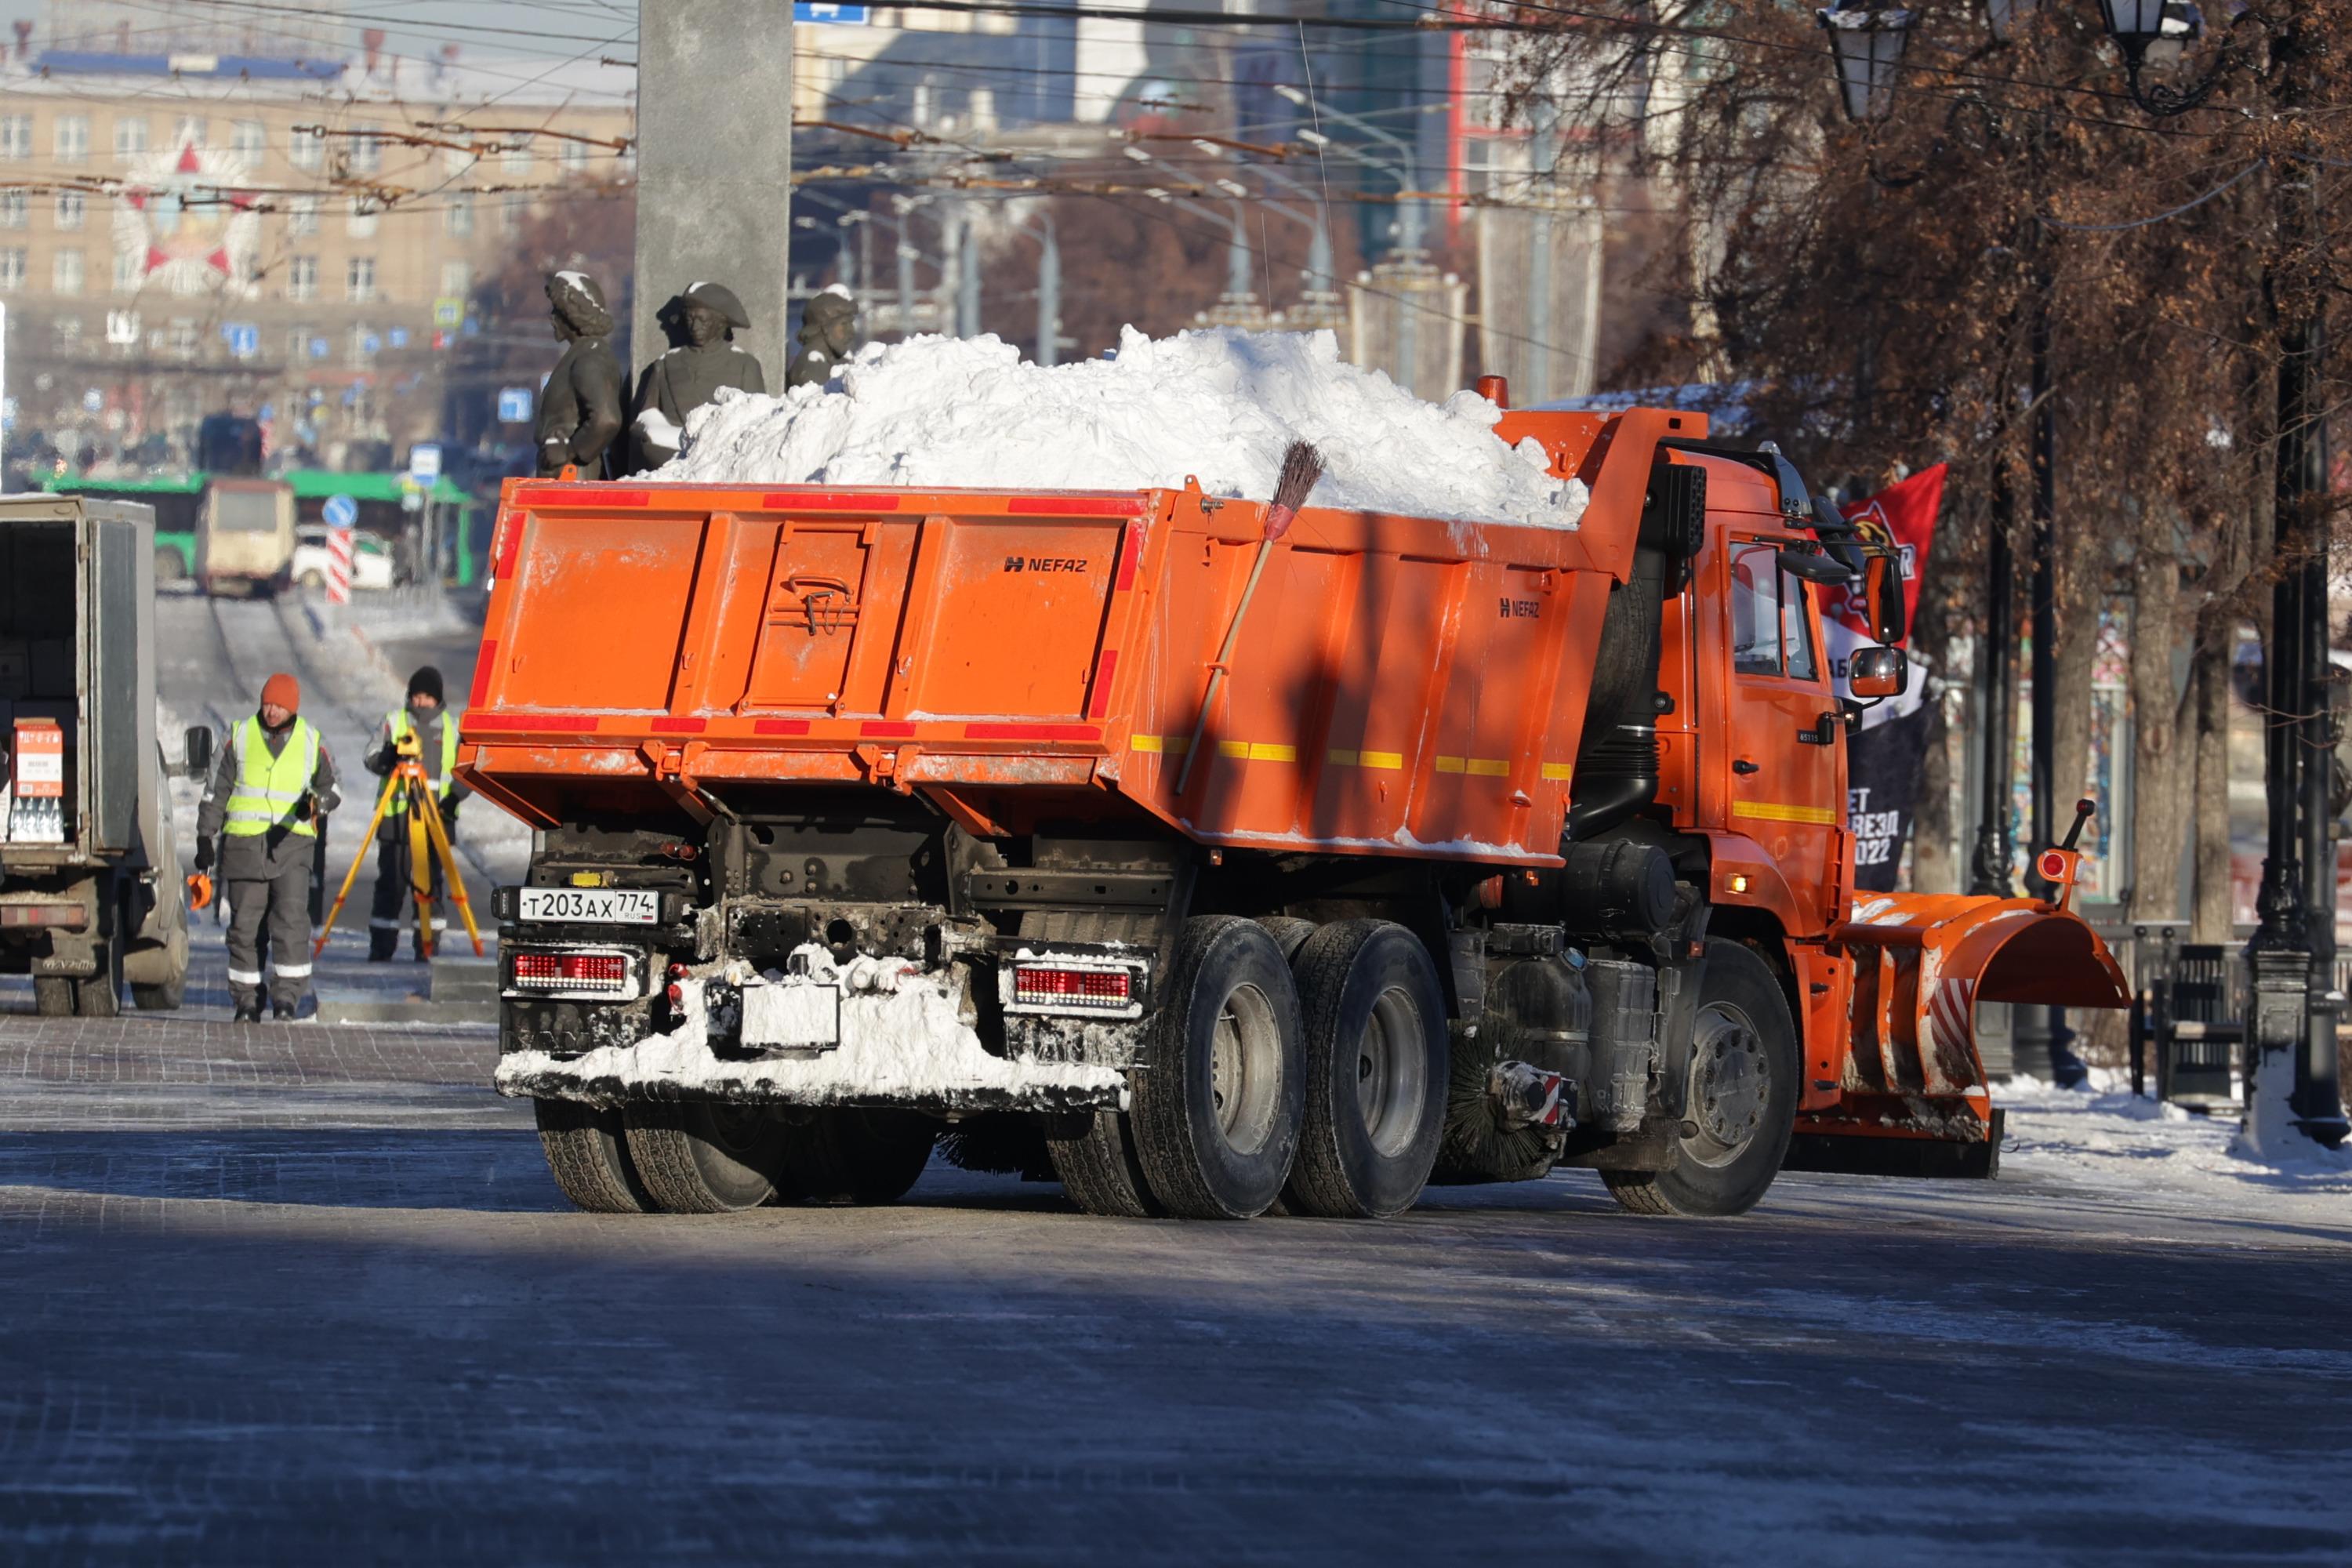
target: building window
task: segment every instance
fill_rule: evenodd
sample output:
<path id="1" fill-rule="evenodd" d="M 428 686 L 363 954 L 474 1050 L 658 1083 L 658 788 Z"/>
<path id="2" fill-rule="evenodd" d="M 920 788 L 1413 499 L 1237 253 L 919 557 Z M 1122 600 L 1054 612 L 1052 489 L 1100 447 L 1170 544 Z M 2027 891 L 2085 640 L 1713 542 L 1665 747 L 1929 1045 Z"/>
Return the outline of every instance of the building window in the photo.
<path id="1" fill-rule="evenodd" d="M 52 292 L 67 296 L 79 295 L 83 290 L 85 272 L 83 252 L 79 248 L 62 248 L 54 253 L 52 273 Z"/>
<path id="2" fill-rule="evenodd" d="M 120 293 L 137 293 L 143 285 L 145 274 L 143 255 L 130 251 L 117 251 L 113 258 L 113 289 Z"/>
<path id="3" fill-rule="evenodd" d="M 504 199 L 501 209 L 501 226 L 506 232 L 512 233 L 521 228 L 528 215 L 530 204 L 527 196 L 509 195 Z"/>
<path id="4" fill-rule="evenodd" d="M 509 175 L 527 175 L 532 171 L 533 154 L 528 142 L 515 142 L 507 146 L 502 156 L 503 171 Z"/>
<path id="5" fill-rule="evenodd" d="M 324 152 L 324 136 L 314 129 L 301 129 L 291 133 L 288 151 L 290 163 L 304 170 L 317 170 L 322 165 Z"/>
<path id="6" fill-rule="evenodd" d="M 184 115 L 177 118 L 174 128 L 173 145 L 202 148 L 206 145 L 207 121 L 203 116 Z"/>
<path id="7" fill-rule="evenodd" d="M 468 294 L 470 287 L 470 265 L 465 260 L 451 260 L 443 262 L 440 272 L 440 298 L 462 300 Z"/>
<path id="8" fill-rule="evenodd" d="M 113 126 L 113 153 L 117 162 L 125 161 L 146 153 L 149 145 L 149 126 L 147 116 L 118 116 Z"/>
<path id="9" fill-rule="evenodd" d="M 356 302 L 372 301 L 377 298 L 375 263 L 373 258 L 359 257 L 351 258 L 347 268 L 347 299 Z"/>
<path id="10" fill-rule="evenodd" d="M 265 154 L 267 143 L 266 128 L 260 121 L 239 120 L 232 122 L 230 145 L 233 152 L 243 157 L 257 160 Z"/>
<path id="11" fill-rule="evenodd" d="M 363 174 L 379 172 L 382 167 L 383 157 L 382 142 L 374 134 L 362 132 L 348 139 L 347 165 L 352 172 Z"/>
<path id="12" fill-rule="evenodd" d="M 29 223 L 29 202 L 26 191 L 19 190 L 0 190 L 0 228 L 19 229 L 27 227 Z"/>
<path id="13" fill-rule="evenodd" d="M 379 207 L 377 203 L 368 198 L 354 197 L 350 200 L 346 231 L 352 237 L 365 237 L 374 234 L 377 226 Z"/>
<path id="14" fill-rule="evenodd" d="M 353 366 L 363 366 L 371 363 L 381 341 L 371 328 L 363 324 L 356 324 L 350 329 L 347 348 L 347 362 Z"/>
<path id="15" fill-rule="evenodd" d="M 29 159 L 33 154 L 33 121 L 29 114 L 0 115 L 0 159 L 14 161 Z"/>
<path id="16" fill-rule="evenodd" d="M 88 200 L 83 194 L 76 192 L 58 193 L 55 200 L 55 226 L 61 231 L 79 231 L 84 226 Z"/>
<path id="17" fill-rule="evenodd" d="M 566 174 L 583 174 L 588 166 L 590 148 L 583 142 L 568 141 L 562 143 L 559 153 L 559 163 Z"/>
<path id="18" fill-rule="evenodd" d="M 319 233 L 319 203 L 316 197 L 301 196 L 289 200 L 288 210 L 288 231 L 290 236 L 310 236 Z"/>
<path id="19" fill-rule="evenodd" d="M 318 258 L 311 256 L 298 256 L 289 260 L 288 268 L 287 298 L 295 300 L 309 300 L 317 298 L 318 279 Z"/>
<path id="20" fill-rule="evenodd" d="M 460 193 L 450 196 L 450 204 L 445 211 L 445 229 L 452 237 L 467 237 L 474 234 L 474 210 L 471 195 Z"/>
<path id="21" fill-rule="evenodd" d="M 21 247 L 0 247 L 0 291 L 14 291 L 23 288 L 26 274 L 26 251 Z"/>
<path id="22" fill-rule="evenodd" d="M 90 142 L 89 116 L 82 114 L 58 115 L 53 121 L 54 155 L 60 163 L 80 163 L 89 157 Z"/>
<path id="23" fill-rule="evenodd" d="M 183 358 L 194 358 L 198 344 L 197 323 L 190 318 L 174 318 L 168 323 L 168 347 L 173 353 Z"/>
<path id="24" fill-rule="evenodd" d="M 82 336 L 84 322 L 79 315 L 66 314 L 53 317 L 52 327 L 57 344 L 59 348 L 68 350 L 78 349 Z"/>

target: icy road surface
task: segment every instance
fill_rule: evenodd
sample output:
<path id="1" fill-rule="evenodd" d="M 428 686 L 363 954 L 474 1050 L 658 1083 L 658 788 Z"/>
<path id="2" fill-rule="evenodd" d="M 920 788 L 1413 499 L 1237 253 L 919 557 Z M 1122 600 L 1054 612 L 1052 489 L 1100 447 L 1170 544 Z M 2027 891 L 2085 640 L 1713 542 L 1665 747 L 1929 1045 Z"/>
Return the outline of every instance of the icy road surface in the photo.
<path id="1" fill-rule="evenodd" d="M 2137 1121 L 2079 1095 L 2021 1105 L 2014 1180 L 1936 1185 L 1795 1175 L 1745 1221 L 1676 1225 L 1627 1217 L 1583 1174 L 1523 1187 L 1444 1190 L 1401 1222 L 1185 1225 L 1082 1218 L 1050 1188 L 936 1168 L 898 1208 L 602 1218 L 565 1210 L 545 1175 L 525 1109 L 490 1095 L 488 1034 L 0 1016 L 0 1561 L 281 1563 L 879 1560 L 1004 1563 L 2338 1563 L 2352 1556 L 2352 1194 L 2337 1175 L 2269 1176 L 2197 1167 L 2226 1129 Z"/>

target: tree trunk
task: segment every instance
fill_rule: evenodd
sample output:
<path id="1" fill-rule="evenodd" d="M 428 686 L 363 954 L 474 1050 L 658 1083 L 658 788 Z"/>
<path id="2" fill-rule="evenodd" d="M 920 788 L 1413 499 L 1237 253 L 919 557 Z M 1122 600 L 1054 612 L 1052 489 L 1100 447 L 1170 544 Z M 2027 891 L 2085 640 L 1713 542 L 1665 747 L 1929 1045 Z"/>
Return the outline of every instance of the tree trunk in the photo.
<path id="1" fill-rule="evenodd" d="M 2073 552 L 2061 545 L 2055 589 L 2058 631 L 2054 649 L 2055 675 L 2052 807 L 2048 833 L 2062 838 L 2072 819 L 2074 803 L 2089 792 L 2090 743 L 2094 711 L 2093 679 L 2098 646 L 2105 583 L 2095 545 L 2078 544 Z M 2025 846 L 2028 860 L 2046 846 L 2038 842 Z M 2103 539 L 2104 530 L 2093 528 L 2081 531 L 2093 541 Z M 2107 888 L 2114 886 L 2111 871 L 2105 879 Z"/>
<path id="2" fill-rule="evenodd" d="M 2179 565 L 2169 551 L 2157 548 L 2158 540 L 2144 537 L 2133 564 L 2135 603 L 2129 664 L 2135 762 L 2131 840 L 2131 919 L 2137 922 L 2178 919 L 2184 907 L 2179 872 L 2196 754 L 2183 741 L 2173 668 L 2180 595 Z"/>
<path id="3" fill-rule="evenodd" d="M 2199 942 L 2227 942 L 2231 939 L 2234 915 L 2231 863 L 2230 747 L 2230 686 L 2235 627 L 2234 617 L 2224 617 L 2224 630 L 2201 640 L 2192 653 L 2191 681 L 2194 694 L 2195 774 L 2195 883 L 2191 937 Z"/>
<path id="4" fill-rule="evenodd" d="M 1947 714 L 1954 687 L 1964 700 L 1969 689 L 1969 673 L 1951 668 L 1949 626 L 1958 582 L 1948 574 L 1935 574 L 1922 592 L 1919 618 L 1911 641 L 1921 658 L 1937 674 L 1930 678 L 1924 765 L 1911 830 L 1913 862 L 1909 887 L 1920 892 L 1952 893 L 1961 890 L 1961 868 L 1965 860 L 1952 811 L 1952 770 Z M 1936 586 L 1937 576 L 1942 579 L 1941 592 Z"/>

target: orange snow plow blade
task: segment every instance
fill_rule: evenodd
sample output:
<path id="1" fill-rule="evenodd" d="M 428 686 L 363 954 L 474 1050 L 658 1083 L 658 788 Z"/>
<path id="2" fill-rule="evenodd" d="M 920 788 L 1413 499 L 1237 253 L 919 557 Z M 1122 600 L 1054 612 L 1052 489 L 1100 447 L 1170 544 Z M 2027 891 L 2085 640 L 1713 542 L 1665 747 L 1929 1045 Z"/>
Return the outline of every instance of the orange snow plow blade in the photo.
<path id="1" fill-rule="evenodd" d="M 1989 1177 L 1997 1174 L 2000 1128 L 1974 1033 L 1976 1004 L 1991 1001 L 2081 1008 L 2129 1006 L 2129 984 L 2098 934 L 2072 910 L 2034 900 L 1898 893 L 1863 896 L 1847 921 L 1828 933 L 1854 963 L 1848 1048 L 1835 1102 L 1801 1113 L 1785 1169 Z"/>

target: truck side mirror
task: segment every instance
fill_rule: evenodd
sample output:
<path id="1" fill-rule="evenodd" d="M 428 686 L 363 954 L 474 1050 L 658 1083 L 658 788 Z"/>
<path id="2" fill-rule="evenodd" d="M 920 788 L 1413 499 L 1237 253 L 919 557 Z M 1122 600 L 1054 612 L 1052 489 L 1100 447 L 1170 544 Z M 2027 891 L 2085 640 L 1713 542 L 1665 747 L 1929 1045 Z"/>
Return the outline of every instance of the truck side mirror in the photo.
<path id="1" fill-rule="evenodd" d="M 1848 686 L 1856 699 L 1882 700 L 1901 695 L 1907 689 L 1908 658 L 1897 648 L 1881 646 L 1858 648 L 1849 658 Z"/>
<path id="2" fill-rule="evenodd" d="M 214 735 L 208 727 L 191 726 L 184 732 L 184 772 L 187 776 L 201 778 L 207 776 L 213 768 Z"/>
<path id="3" fill-rule="evenodd" d="M 1895 555 L 1874 553 L 1865 560 L 1864 578 L 1866 617 L 1873 636 L 1881 643 L 1891 645 L 1902 642 L 1907 635 L 1907 613 Z"/>

